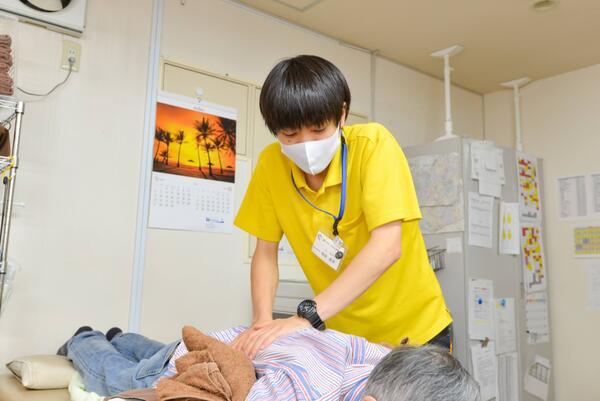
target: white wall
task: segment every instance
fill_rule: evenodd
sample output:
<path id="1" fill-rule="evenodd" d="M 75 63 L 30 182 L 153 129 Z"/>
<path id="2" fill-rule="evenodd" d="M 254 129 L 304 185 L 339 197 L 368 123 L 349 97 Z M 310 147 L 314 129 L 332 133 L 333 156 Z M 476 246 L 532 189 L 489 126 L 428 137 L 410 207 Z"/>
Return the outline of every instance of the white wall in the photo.
<path id="1" fill-rule="evenodd" d="M 600 382 L 597 377 L 600 351 L 596 345 L 600 331 L 600 311 L 587 311 L 587 286 L 583 260 L 572 258 L 572 229 L 576 223 L 559 221 L 556 177 L 600 170 L 600 112 L 600 64 L 591 67 L 535 82 L 523 89 L 521 105 L 524 150 L 543 158 L 545 184 L 542 201 L 546 218 L 546 253 L 550 286 L 549 291 L 551 310 L 551 333 L 554 349 L 554 372 L 557 400 L 597 401 L 600 396 Z M 512 94 L 508 90 L 485 95 L 485 111 L 486 137 L 502 145 L 514 146 L 514 119 Z"/>
<path id="2" fill-rule="evenodd" d="M 82 45 L 81 71 L 73 74 L 67 84 L 47 99 L 27 104 L 23 123 L 21 163 L 17 178 L 15 200 L 26 204 L 25 208 L 16 208 L 10 242 L 10 257 L 18 261 L 23 269 L 17 278 L 13 294 L 0 321 L 0 355 L 2 364 L 17 355 L 54 352 L 79 325 L 90 324 L 104 330 L 114 325 L 127 326 L 129 298 L 144 106 L 151 10 L 151 1 L 94 0 L 89 2 L 87 28 L 84 37 L 78 40 Z M 63 36 L 28 24 L 20 24 L 18 52 L 19 84 L 28 90 L 42 92 L 64 78 L 66 71 L 59 69 Z"/>
<path id="3" fill-rule="evenodd" d="M 336 41 L 300 28 L 279 21 L 224 0 L 203 0 L 199 1 L 188 1 L 182 7 L 179 1 L 166 3 L 165 11 L 162 53 L 163 57 L 241 80 L 261 85 L 271 68 L 283 58 L 301 54 L 315 54 L 327 58 L 340 68 L 348 81 L 352 94 L 352 111 L 368 115 L 371 109 L 371 63 L 369 54 L 340 44 Z M 408 68 L 377 57 L 376 70 L 377 83 L 375 89 L 375 119 L 385 124 L 395 135 L 402 146 L 423 143 L 442 135 L 444 125 L 444 111 L 443 82 Z M 482 96 L 453 86 L 453 109 L 455 120 L 455 130 L 463 136 L 481 137 L 483 128 L 483 109 Z M 444 66 L 440 61 L 440 73 Z"/>
<path id="4" fill-rule="evenodd" d="M 376 63 L 375 120 L 387 126 L 395 135 L 401 146 L 415 145 L 431 141 L 443 135 L 445 118 L 443 82 L 400 65 L 378 58 Z M 453 86 L 451 90 L 452 106 L 452 114 L 455 134 L 476 138 L 481 138 L 483 134 L 483 106 L 482 97 L 466 90 Z"/>
<path id="5" fill-rule="evenodd" d="M 127 326 L 132 266 L 152 2 L 147 0 L 89 0 L 86 34 L 79 41 L 82 45 L 81 71 L 74 74 L 69 83 L 47 99 L 28 105 L 23 127 L 22 162 L 17 183 L 16 200 L 27 203 L 26 209 L 17 209 L 11 239 L 11 255 L 21 263 L 23 270 L 17 279 L 13 296 L 0 321 L 0 363 L 20 354 L 51 353 L 81 324 L 90 324 L 104 331 L 113 325 Z M 236 79 L 261 84 L 271 67 L 281 58 L 302 53 L 320 54 L 336 63 L 347 77 L 353 94 L 353 110 L 367 115 L 371 110 L 370 55 L 306 30 L 291 26 L 223 0 L 187 0 L 185 8 L 177 1 L 166 1 L 162 56 L 219 74 L 227 74 Z M 171 321 L 201 321 L 202 308 L 226 294 L 226 303 L 221 304 L 224 325 L 249 315 L 248 266 L 240 262 L 232 266 L 223 266 L 218 254 L 199 252 L 199 264 L 209 266 L 208 270 L 185 274 L 166 259 L 147 261 L 142 308 L 142 332 L 166 341 L 177 334 L 179 327 L 169 327 Z M 377 63 L 376 118 L 387 125 L 403 146 L 425 142 L 440 135 L 443 128 L 443 86 L 441 81 L 380 59 Z M 61 79 L 66 72 L 58 69 L 63 36 L 29 25 L 20 25 L 19 72 L 20 86 L 42 91 Z M 453 92 L 457 131 L 479 137 L 483 117 L 481 96 L 457 89 Z M 186 292 L 196 303 L 176 306 L 177 298 L 165 298 L 165 292 L 178 295 L 178 283 L 190 277 L 200 282 L 205 276 L 204 291 Z M 216 276 L 225 268 L 230 268 L 226 287 L 218 287 Z M 189 235 L 180 233 L 171 237 L 166 247 L 176 249 L 176 242 Z"/>

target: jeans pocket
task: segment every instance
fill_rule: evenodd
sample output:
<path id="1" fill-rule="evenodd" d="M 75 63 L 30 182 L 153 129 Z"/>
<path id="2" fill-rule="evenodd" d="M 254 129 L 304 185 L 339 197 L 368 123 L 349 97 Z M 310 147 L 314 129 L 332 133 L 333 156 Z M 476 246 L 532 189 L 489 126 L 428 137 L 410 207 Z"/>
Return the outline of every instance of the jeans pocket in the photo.
<path id="1" fill-rule="evenodd" d="M 140 362 L 140 367 L 137 373 L 136 378 L 137 380 L 141 380 L 150 376 L 155 376 L 159 374 L 164 370 L 180 342 L 181 341 L 177 341 L 166 346 L 158 352 L 151 357 L 147 359 Z"/>

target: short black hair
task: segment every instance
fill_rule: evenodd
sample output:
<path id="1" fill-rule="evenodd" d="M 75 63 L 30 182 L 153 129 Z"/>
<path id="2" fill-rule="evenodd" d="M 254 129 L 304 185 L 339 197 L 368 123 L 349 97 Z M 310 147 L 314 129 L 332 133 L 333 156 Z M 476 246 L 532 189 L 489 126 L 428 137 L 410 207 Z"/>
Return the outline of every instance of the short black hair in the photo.
<path id="1" fill-rule="evenodd" d="M 308 126 L 319 126 L 333 120 L 337 126 L 341 119 L 342 110 L 345 104 L 346 118 L 350 107 L 351 95 L 348 85 L 341 71 L 332 63 L 320 57 L 312 55 L 300 55 L 295 57 L 282 60 L 270 72 L 263 85 L 260 97 L 260 110 L 267 126 L 274 135 L 284 129 L 298 129 Z"/>

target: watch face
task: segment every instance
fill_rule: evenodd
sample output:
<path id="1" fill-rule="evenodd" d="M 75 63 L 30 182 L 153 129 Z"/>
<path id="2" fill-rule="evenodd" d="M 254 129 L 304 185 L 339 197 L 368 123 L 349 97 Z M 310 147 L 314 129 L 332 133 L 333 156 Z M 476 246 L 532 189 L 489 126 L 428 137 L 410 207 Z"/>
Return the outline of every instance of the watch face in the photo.
<path id="1" fill-rule="evenodd" d="M 311 312 L 314 308 L 314 301 L 309 300 L 305 300 L 300 303 L 298 307 L 298 314 L 301 316 L 305 316 Z"/>

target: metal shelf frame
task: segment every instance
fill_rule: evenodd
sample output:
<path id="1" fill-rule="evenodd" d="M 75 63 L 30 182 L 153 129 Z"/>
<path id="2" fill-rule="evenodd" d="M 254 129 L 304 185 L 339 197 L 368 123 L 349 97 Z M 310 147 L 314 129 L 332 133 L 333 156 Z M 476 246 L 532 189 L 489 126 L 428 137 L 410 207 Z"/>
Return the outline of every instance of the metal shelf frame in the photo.
<path id="1" fill-rule="evenodd" d="M 9 157 L 0 157 L 0 172 L 4 186 L 4 195 L 2 205 L 2 211 L 0 223 L 0 315 L 2 310 L 4 291 L 4 285 L 7 272 L 9 239 L 14 197 L 15 184 L 19 160 L 19 151 L 21 135 L 22 118 L 24 113 L 25 105 L 23 101 L 0 98 L 0 109 L 8 109 L 14 111 L 14 130 L 10 148 L 11 148 Z"/>

